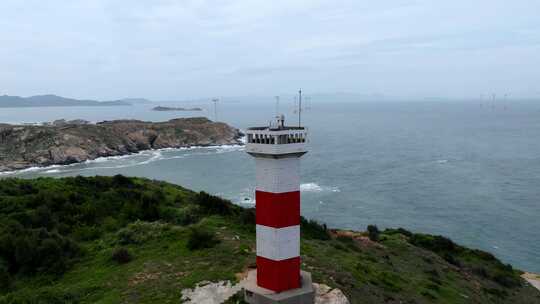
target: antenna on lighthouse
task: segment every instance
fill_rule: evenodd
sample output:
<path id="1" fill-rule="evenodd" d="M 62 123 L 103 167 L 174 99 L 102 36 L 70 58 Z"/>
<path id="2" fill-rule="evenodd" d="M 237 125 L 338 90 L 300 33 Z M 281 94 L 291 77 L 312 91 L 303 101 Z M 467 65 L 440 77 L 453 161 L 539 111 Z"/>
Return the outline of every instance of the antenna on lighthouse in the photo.
<path id="1" fill-rule="evenodd" d="M 216 122 L 218 121 L 217 110 L 217 104 L 219 100 L 218 98 L 213 98 L 212 101 L 214 104 L 214 121 Z"/>
<path id="2" fill-rule="evenodd" d="M 276 108 L 276 117 L 279 116 L 279 108 L 280 96 L 275 96 L 276 102 L 275 106 Z"/>
<path id="3" fill-rule="evenodd" d="M 302 104 L 302 92 L 300 88 L 299 92 L 299 96 L 298 111 L 298 126 L 301 127 L 301 120 Z"/>

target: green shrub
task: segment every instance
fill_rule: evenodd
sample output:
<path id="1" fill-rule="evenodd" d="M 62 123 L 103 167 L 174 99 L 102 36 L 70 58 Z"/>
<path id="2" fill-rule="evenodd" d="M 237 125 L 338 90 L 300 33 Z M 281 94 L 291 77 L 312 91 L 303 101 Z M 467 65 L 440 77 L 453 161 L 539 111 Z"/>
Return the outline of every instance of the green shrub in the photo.
<path id="1" fill-rule="evenodd" d="M 181 208 L 168 207 L 161 209 L 160 214 L 163 220 L 172 223 L 179 225 L 185 226 L 196 223 L 200 220 L 201 216 L 201 211 L 199 206 L 191 204 L 192 205 L 187 205 Z"/>
<path id="2" fill-rule="evenodd" d="M 116 233 L 118 242 L 122 245 L 135 244 L 142 244 L 150 240 L 162 237 L 163 233 L 170 229 L 170 224 L 163 223 L 159 222 L 150 222 L 136 221 L 136 222 L 129 224 L 124 228 L 121 229 Z"/>
<path id="3" fill-rule="evenodd" d="M 112 254 L 111 259 L 119 264 L 125 264 L 131 261 L 132 259 L 132 257 L 128 250 L 128 249 L 122 247 L 114 249 Z"/>
<path id="4" fill-rule="evenodd" d="M 353 238 L 349 236 L 343 235 L 339 235 L 336 239 L 339 243 L 343 244 L 346 248 L 357 251 L 359 250 L 359 248 Z"/>
<path id="5" fill-rule="evenodd" d="M 189 204 L 194 207 L 170 217 L 166 214 L 172 206 L 178 205 L 183 198 L 191 198 L 194 194 L 178 187 L 179 192 L 172 196 L 166 188 L 170 187 L 163 183 L 151 182 L 138 182 L 138 179 L 118 175 L 113 177 L 71 177 L 60 179 L 49 178 L 25 179 L 2 179 L 0 186 L 0 259 L 4 265 L 0 270 L 0 280 L 5 280 L 5 268 L 11 280 L 15 280 L 26 275 L 41 274 L 60 274 L 67 269 L 81 253 L 79 247 L 71 238 L 81 242 L 90 241 L 100 237 L 103 232 L 113 232 L 136 220 L 152 221 L 165 220 L 174 223 L 191 224 L 198 221 L 202 213 L 200 205 Z M 119 243 L 139 243 L 154 237 L 160 237 L 167 227 L 158 226 L 131 227 L 119 235 Z"/>
<path id="6" fill-rule="evenodd" d="M 413 234 L 409 241 L 413 245 L 438 253 L 445 252 L 459 252 L 462 248 L 454 243 L 453 241 L 445 237 L 441 236 L 433 236 L 421 234 Z"/>
<path id="7" fill-rule="evenodd" d="M 229 201 L 223 199 L 219 197 L 211 195 L 203 191 L 201 191 L 195 195 L 195 200 L 194 198 L 195 203 L 199 205 L 204 213 L 210 215 L 214 214 L 221 215 L 231 215 L 233 210 L 233 204 Z"/>
<path id="8" fill-rule="evenodd" d="M 19 295 L 12 293 L 8 294 L 5 296 L 0 296 L 0 304 L 75 304 L 80 303 L 80 296 L 76 293 L 69 291 L 64 291 L 56 290 L 52 288 L 46 288 L 33 293 L 27 293 Z"/>
<path id="9" fill-rule="evenodd" d="M 477 267 L 475 267 L 472 269 L 473 273 L 483 278 L 489 278 L 488 272 L 487 271 L 485 267 L 479 266 Z"/>
<path id="10" fill-rule="evenodd" d="M 198 250 L 207 248 L 211 248 L 220 242 L 218 241 L 213 233 L 201 227 L 191 227 L 188 233 L 188 237 L 187 248 L 190 250 Z"/>
<path id="11" fill-rule="evenodd" d="M 367 229 L 370 241 L 376 242 L 379 240 L 380 232 L 377 226 L 375 225 L 368 225 Z"/>
<path id="12" fill-rule="evenodd" d="M 1 238 L 0 249 L 1 257 L 8 262 L 8 267 L 11 273 L 16 273 L 31 274 L 35 272 L 42 272 L 58 274 L 64 272 L 68 265 L 69 260 L 80 254 L 79 246 L 70 239 L 55 232 L 50 232 L 43 228 L 40 229 L 26 229 L 10 235 L 3 234 Z"/>
<path id="13" fill-rule="evenodd" d="M 444 260 L 453 265 L 460 268 L 462 267 L 462 264 L 457 257 L 453 254 L 449 252 L 445 252 L 447 253 L 444 253 L 442 257 L 443 257 Z"/>
<path id="14" fill-rule="evenodd" d="M 133 180 L 129 178 L 122 175 L 116 175 L 111 179 L 113 179 L 112 183 L 113 183 L 115 187 L 125 187 L 132 188 L 134 185 Z"/>
<path id="15" fill-rule="evenodd" d="M 492 279 L 500 285 L 504 287 L 510 288 L 514 288 L 522 286 L 521 285 L 521 278 L 520 278 L 516 276 L 512 273 L 504 272 L 497 272 L 493 275 Z"/>
<path id="16" fill-rule="evenodd" d="M 405 281 L 395 273 L 386 271 L 381 271 L 377 276 L 379 281 L 383 284 L 383 288 L 388 291 L 394 292 L 398 292 L 402 290 L 401 283 Z"/>
<path id="17" fill-rule="evenodd" d="M 240 223 L 244 225 L 249 226 L 255 227 L 256 223 L 256 212 L 255 208 L 244 208 L 246 209 L 242 209 L 240 213 L 239 218 Z"/>
<path id="18" fill-rule="evenodd" d="M 73 238 L 78 241 L 89 241 L 94 240 L 100 237 L 101 235 L 101 231 L 99 228 L 92 226 L 79 226 L 74 230 L 73 234 Z"/>
<path id="19" fill-rule="evenodd" d="M 325 224 L 321 224 L 314 220 L 308 220 L 301 216 L 301 230 L 302 238 L 308 239 L 329 240 L 330 236 L 327 228 Z"/>
<path id="20" fill-rule="evenodd" d="M 385 234 L 392 235 L 397 234 L 401 234 L 405 236 L 410 237 L 414 234 L 413 233 L 403 228 L 399 228 L 395 229 L 386 229 L 382 232 Z"/>
<path id="21" fill-rule="evenodd" d="M 104 231 L 111 232 L 117 231 L 120 227 L 120 222 L 111 216 L 108 217 L 104 218 L 103 223 L 102 221 L 102 226 L 104 230 Z"/>
<path id="22" fill-rule="evenodd" d="M 3 291 L 8 290 L 11 284 L 11 277 L 9 271 L 7 262 L 0 258 L 0 291 Z"/>
<path id="23" fill-rule="evenodd" d="M 476 249 L 472 249 L 471 252 L 475 255 L 481 259 L 485 261 L 495 261 L 497 260 L 493 254 L 480 250 Z"/>
<path id="24" fill-rule="evenodd" d="M 508 294 L 505 290 L 503 290 L 496 288 L 485 288 L 485 286 L 482 290 L 486 293 L 494 296 L 500 298 L 505 298 L 509 295 Z"/>

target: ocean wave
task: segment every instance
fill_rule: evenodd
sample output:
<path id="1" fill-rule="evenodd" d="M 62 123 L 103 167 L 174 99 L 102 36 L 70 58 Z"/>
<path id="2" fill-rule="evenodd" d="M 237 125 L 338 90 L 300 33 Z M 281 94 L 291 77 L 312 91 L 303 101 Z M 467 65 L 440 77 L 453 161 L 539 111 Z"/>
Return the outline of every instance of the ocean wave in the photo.
<path id="1" fill-rule="evenodd" d="M 38 171 L 44 168 L 49 168 L 47 167 L 29 167 L 29 168 L 18 170 L 6 171 L 0 172 L 0 176 L 5 175 L 10 175 L 22 173 L 26 173 L 31 172 Z M 52 167 L 51 165 L 50 167 Z"/>
<path id="2" fill-rule="evenodd" d="M 340 190 L 338 187 L 328 186 L 320 186 L 319 184 L 312 182 L 308 183 L 305 183 L 300 185 L 300 191 L 303 192 L 340 192 Z"/>
<path id="3" fill-rule="evenodd" d="M 240 193 L 232 199 L 232 201 L 239 205 L 253 206 L 256 202 L 254 195 L 255 193 L 254 189 L 250 188 L 251 187 L 247 187 L 243 189 L 242 189 Z"/>
<path id="4" fill-rule="evenodd" d="M 252 206 L 256 204 L 256 202 L 255 198 L 251 197 L 244 197 L 239 200 L 235 201 L 237 202 L 237 204 L 243 205 L 247 205 Z"/>
<path id="5" fill-rule="evenodd" d="M 253 190 L 245 188 L 236 196 L 232 200 L 235 204 L 241 205 L 252 206 L 256 204 L 256 200 L 254 196 L 254 188 Z M 328 186 L 320 186 L 319 184 L 312 182 L 308 183 L 304 183 L 300 185 L 300 192 L 313 192 L 317 193 L 324 192 L 340 192 L 340 189 L 338 187 Z M 319 201 L 318 205 L 323 205 L 324 203 L 323 201 Z"/>

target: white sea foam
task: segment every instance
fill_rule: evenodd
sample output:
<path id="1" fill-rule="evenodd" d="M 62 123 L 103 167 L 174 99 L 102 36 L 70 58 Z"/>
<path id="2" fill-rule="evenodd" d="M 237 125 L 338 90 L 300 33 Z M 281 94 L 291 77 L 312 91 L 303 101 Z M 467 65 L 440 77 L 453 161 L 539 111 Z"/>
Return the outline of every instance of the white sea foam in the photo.
<path id="1" fill-rule="evenodd" d="M 300 190 L 304 192 L 321 192 L 323 191 L 322 187 L 315 183 L 306 183 L 300 185 Z"/>
<path id="2" fill-rule="evenodd" d="M 54 174 L 62 171 L 65 172 L 67 168 L 84 165 L 103 164 L 113 161 L 127 159 L 144 156 L 150 156 L 150 158 L 143 161 L 126 163 L 112 166 L 94 166 L 78 168 L 73 169 L 76 171 L 81 170 L 116 169 L 144 165 L 157 161 L 163 160 L 184 158 L 184 157 L 197 154 L 218 154 L 238 151 L 242 151 L 245 147 L 242 145 L 215 145 L 213 146 L 197 146 L 174 148 L 167 148 L 147 150 L 141 151 L 136 153 L 123 155 L 102 157 L 77 163 L 66 165 L 54 165 L 42 167 L 34 167 L 18 170 L 0 172 L 0 176 L 7 175 L 14 175 L 32 172 L 42 172 L 48 174 Z M 168 152 L 189 151 L 192 150 L 203 150 L 203 153 L 193 153 L 181 155 L 176 155 L 168 157 L 164 157 L 162 152 Z"/>
<path id="3" fill-rule="evenodd" d="M 300 191 L 305 192 L 340 192 L 340 190 L 338 187 L 326 186 L 321 186 L 316 183 L 312 182 L 310 183 L 305 183 L 300 185 Z"/>
<path id="4" fill-rule="evenodd" d="M 40 170 L 43 167 L 30 167 L 28 168 L 19 170 L 7 171 L 0 172 L 0 175 L 9 175 L 21 173 L 26 173 Z"/>
<path id="5" fill-rule="evenodd" d="M 247 136 L 244 136 L 240 138 L 240 141 L 245 145 L 247 142 Z M 242 131 L 244 133 L 245 133 L 243 129 Z"/>
<path id="6" fill-rule="evenodd" d="M 435 161 L 439 164 L 444 164 L 448 162 L 448 160 L 446 159 L 443 159 Z"/>
<path id="7" fill-rule="evenodd" d="M 340 192 L 339 188 L 335 187 L 327 186 L 321 186 L 316 183 L 310 182 L 312 183 L 305 183 L 300 185 L 301 192 L 312 192 L 316 193 L 325 192 Z M 256 201 L 249 189 L 244 189 L 233 201 L 240 205 L 255 205 Z M 318 205 L 323 205 L 324 203 L 323 201 L 319 201 Z"/>
<path id="8" fill-rule="evenodd" d="M 248 188 L 244 188 L 238 195 L 234 201 L 236 203 L 240 205 L 251 205 L 249 206 L 255 205 L 256 201 L 254 195 L 254 189 Z"/>
<path id="9" fill-rule="evenodd" d="M 256 202 L 255 198 L 251 197 L 244 197 L 237 201 L 238 204 L 249 205 L 255 205 L 256 203 Z"/>

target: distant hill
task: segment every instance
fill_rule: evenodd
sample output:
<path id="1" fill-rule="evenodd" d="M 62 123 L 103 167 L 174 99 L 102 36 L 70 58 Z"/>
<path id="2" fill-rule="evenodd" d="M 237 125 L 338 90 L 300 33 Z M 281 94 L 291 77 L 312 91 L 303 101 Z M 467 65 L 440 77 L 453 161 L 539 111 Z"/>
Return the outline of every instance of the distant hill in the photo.
<path id="1" fill-rule="evenodd" d="M 128 106 L 132 104 L 128 101 L 124 100 L 110 101 L 103 101 L 103 102 L 92 100 L 80 100 L 49 94 L 47 95 L 40 95 L 28 97 L 12 96 L 6 95 L 0 96 L 0 107 L 50 107 L 73 106 Z"/>

